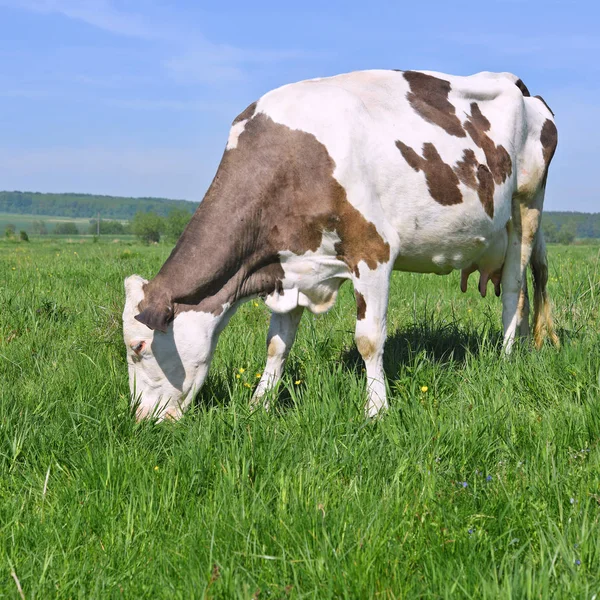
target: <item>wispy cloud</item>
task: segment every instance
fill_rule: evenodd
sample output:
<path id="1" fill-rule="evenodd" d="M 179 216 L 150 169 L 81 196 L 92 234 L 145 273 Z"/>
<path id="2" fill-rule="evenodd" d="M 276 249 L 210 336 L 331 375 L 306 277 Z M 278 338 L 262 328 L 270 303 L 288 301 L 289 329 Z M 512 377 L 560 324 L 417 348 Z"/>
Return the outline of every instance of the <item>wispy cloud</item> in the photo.
<path id="1" fill-rule="evenodd" d="M 0 5 L 48 14 L 57 13 L 73 19 L 79 20 L 93 26 L 115 34 L 150 39 L 154 39 L 162 37 L 160 30 L 147 23 L 140 15 L 115 9 L 108 0 L 0 0 Z"/>
<path id="2" fill-rule="evenodd" d="M 183 31 L 188 25 L 175 24 L 164 21 L 159 24 L 138 13 L 125 11 L 116 8 L 110 0 L 0 0 L 0 5 L 46 14 L 61 14 L 66 17 L 80 21 L 112 34 L 147 40 L 162 41 L 166 46 L 164 50 L 167 56 L 159 63 L 168 76 L 180 83 L 219 83 L 240 81 L 244 79 L 246 67 L 251 64 L 263 64 L 315 57 L 315 54 L 296 50 L 268 50 L 236 47 L 232 45 L 213 43 L 200 32 Z M 145 8 L 152 6 L 148 3 Z"/>

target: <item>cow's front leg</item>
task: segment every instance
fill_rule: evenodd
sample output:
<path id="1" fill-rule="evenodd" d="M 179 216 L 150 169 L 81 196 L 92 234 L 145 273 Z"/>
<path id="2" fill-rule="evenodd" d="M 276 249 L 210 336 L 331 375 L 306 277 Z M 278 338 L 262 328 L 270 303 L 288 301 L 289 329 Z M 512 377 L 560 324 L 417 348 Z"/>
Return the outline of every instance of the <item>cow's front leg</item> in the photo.
<path id="1" fill-rule="evenodd" d="M 364 361 L 367 379 L 367 401 L 365 412 L 368 417 L 375 417 L 379 412 L 388 408 L 383 360 L 384 348 L 387 330 L 386 322 L 389 291 L 389 272 L 376 272 L 363 275 L 359 278 L 354 278 L 354 286 L 357 308 L 357 316 L 355 332 L 356 346 Z"/>
<path id="2" fill-rule="evenodd" d="M 272 313 L 267 338 L 267 360 L 265 368 L 251 401 L 251 405 L 255 407 L 262 403 L 263 407 L 268 410 L 269 406 L 268 401 L 262 401 L 267 392 L 274 388 L 281 378 L 287 357 L 294 341 L 304 308 L 300 306 L 287 313 Z"/>

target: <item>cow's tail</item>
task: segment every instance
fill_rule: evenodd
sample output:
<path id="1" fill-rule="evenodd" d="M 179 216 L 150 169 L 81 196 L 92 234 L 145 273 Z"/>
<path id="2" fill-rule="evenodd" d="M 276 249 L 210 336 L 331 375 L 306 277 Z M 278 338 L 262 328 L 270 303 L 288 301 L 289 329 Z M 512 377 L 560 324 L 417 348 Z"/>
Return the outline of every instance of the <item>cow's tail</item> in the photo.
<path id="1" fill-rule="evenodd" d="M 540 228 L 537 233 L 530 262 L 532 271 L 534 288 L 534 341 L 536 348 L 540 348 L 548 336 L 556 348 L 560 347 L 560 341 L 554 330 L 553 321 L 551 311 L 551 306 L 547 291 L 548 273 L 548 267 L 546 247 L 542 230 Z"/>

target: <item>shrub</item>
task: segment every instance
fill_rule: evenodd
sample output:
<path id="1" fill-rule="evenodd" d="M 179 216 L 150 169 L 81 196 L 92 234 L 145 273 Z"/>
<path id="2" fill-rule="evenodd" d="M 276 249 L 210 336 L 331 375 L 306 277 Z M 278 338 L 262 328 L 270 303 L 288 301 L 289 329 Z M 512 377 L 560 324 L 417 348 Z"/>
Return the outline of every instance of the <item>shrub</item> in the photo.
<path id="1" fill-rule="evenodd" d="M 32 224 L 32 228 L 34 233 L 40 235 L 46 235 L 48 234 L 48 230 L 46 225 L 44 221 L 40 220 L 35 220 Z"/>
<path id="2" fill-rule="evenodd" d="M 180 237 L 191 218 L 191 213 L 182 209 L 174 209 L 170 211 L 165 223 L 165 232 L 168 238 L 175 241 Z"/>
<path id="3" fill-rule="evenodd" d="M 100 235 L 122 235 L 128 233 L 128 227 L 119 221 L 117 220 L 99 220 L 99 228 L 96 219 L 91 219 L 88 228 L 88 233 L 93 235 L 97 233 L 98 227 Z"/>
<path id="4" fill-rule="evenodd" d="M 54 230 L 55 234 L 62 235 L 78 235 L 79 231 L 77 227 L 74 222 L 61 222 L 56 225 Z"/>
<path id="5" fill-rule="evenodd" d="M 135 215 L 131 223 L 131 229 L 134 234 L 147 244 L 154 242 L 158 243 L 160 240 L 160 236 L 164 229 L 164 221 L 160 216 L 153 212 L 138 212 Z"/>

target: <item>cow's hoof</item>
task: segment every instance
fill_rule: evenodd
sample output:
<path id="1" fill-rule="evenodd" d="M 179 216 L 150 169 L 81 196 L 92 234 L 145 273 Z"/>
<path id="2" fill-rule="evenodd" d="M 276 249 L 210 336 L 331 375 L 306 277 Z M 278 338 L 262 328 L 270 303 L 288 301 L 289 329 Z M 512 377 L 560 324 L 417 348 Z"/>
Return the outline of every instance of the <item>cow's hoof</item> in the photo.
<path id="1" fill-rule="evenodd" d="M 387 411 L 388 407 L 388 403 L 379 403 L 369 402 L 365 408 L 365 415 L 367 419 L 374 419 L 382 417 Z"/>

